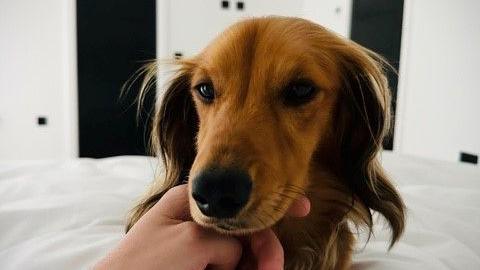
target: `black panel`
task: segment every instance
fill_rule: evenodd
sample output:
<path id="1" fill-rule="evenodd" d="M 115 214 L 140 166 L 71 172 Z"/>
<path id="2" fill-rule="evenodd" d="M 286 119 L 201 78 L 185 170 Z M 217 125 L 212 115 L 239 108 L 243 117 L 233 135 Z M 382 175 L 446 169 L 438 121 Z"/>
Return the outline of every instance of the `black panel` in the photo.
<path id="1" fill-rule="evenodd" d="M 99 0 L 77 0 L 77 11 L 79 115 L 80 157 L 103 157 L 117 155 L 133 155 L 146 154 L 146 143 L 149 130 L 146 119 L 153 103 L 153 94 L 147 98 L 141 121 L 136 123 L 136 105 L 133 105 L 138 87 L 138 83 L 132 86 L 132 91 L 123 98 L 119 98 L 122 85 L 143 65 L 142 61 L 155 58 L 155 1 Z"/>
<path id="2" fill-rule="evenodd" d="M 403 0 L 353 0 L 351 32 L 351 39 L 364 46 L 380 54 L 387 59 L 392 66 L 398 71 L 399 67 L 402 28 L 403 12 Z M 392 99 L 393 117 L 395 114 L 398 78 L 394 71 L 389 71 L 388 74 L 389 83 L 392 90 Z M 393 148 L 393 129 L 392 136 L 384 141 L 384 148 L 390 150 Z"/>

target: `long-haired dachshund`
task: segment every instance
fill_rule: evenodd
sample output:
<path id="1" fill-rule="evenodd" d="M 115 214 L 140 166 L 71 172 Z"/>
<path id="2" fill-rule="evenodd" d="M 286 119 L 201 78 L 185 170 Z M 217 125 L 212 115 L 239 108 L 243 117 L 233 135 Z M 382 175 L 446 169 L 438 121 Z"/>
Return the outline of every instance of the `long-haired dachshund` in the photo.
<path id="1" fill-rule="evenodd" d="M 372 211 L 378 212 L 385 217 L 392 230 L 391 246 L 398 240 L 404 228 L 404 204 L 382 169 L 377 156 L 390 122 L 390 94 L 384 71 L 385 62 L 376 54 L 313 23 L 299 18 L 268 17 L 244 20 L 231 26 L 195 57 L 179 61 L 178 73 L 171 82 L 154 117 L 151 138 L 154 150 L 163 157 L 166 174 L 162 179 L 157 179 L 130 217 L 127 230 L 173 186 L 188 182 L 191 217 L 199 224 L 227 234 L 244 234 L 272 227 L 285 248 L 285 269 L 347 269 L 350 264 L 354 240 L 354 229 L 363 226 L 372 231 Z M 302 193 L 311 200 L 311 213 L 305 218 L 284 217 L 288 207 Z"/>

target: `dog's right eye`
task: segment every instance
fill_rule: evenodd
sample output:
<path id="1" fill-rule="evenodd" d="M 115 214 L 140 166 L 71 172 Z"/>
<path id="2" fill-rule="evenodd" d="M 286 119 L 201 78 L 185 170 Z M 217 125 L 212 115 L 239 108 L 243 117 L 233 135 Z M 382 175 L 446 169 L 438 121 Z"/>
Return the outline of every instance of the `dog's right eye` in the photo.
<path id="1" fill-rule="evenodd" d="M 213 85 L 210 83 L 201 83 L 195 87 L 196 90 L 199 94 L 205 101 L 210 102 L 215 98 L 215 93 Z"/>
<path id="2" fill-rule="evenodd" d="M 312 99 L 317 91 L 317 89 L 313 83 L 307 80 L 299 80 L 293 82 L 288 85 L 284 91 L 285 95 L 285 104 L 292 106 L 298 106 L 306 103 Z"/>

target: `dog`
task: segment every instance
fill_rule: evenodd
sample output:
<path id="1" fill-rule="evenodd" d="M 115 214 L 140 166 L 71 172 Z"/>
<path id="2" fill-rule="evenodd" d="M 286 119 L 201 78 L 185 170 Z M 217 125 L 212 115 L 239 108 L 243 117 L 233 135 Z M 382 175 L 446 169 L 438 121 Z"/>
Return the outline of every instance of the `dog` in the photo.
<path id="1" fill-rule="evenodd" d="M 194 57 L 177 61 L 178 69 L 153 117 L 151 140 L 154 152 L 163 158 L 166 176 L 155 180 L 153 185 L 132 213 L 126 231 L 172 187 L 188 182 L 189 206 L 193 220 L 199 224 L 227 234 L 241 235 L 272 227 L 284 247 L 285 257 L 285 269 L 349 269 L 355 241 L 355 228 L 366 228 L 371 236 L 373 226 L 372 213 L 377 212 L 385 218 L 391 229 L 390 247 L 399 239 L 405 227 L 405 207 L 401 198 L 379 163 L 378 155 L 390 125 L 390 92 L 385 73 L 388 64 L 377 54 L 316 24 L 304 19 L 285 17 L 263 17 L 243 20 L 229 27 L 202 51 Z M 290 204 L 301 195 L 307 196 L 311 202 L 311 212 L 306 218 L 285 217 Z M 152 63 L 148 80 L 152 79 L 156 66 Z"/>

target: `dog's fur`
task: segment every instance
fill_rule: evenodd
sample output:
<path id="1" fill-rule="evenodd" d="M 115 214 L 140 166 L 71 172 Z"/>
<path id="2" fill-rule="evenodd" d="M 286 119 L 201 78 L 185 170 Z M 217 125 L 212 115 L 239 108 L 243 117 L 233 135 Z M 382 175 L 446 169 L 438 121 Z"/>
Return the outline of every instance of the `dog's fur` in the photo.
<path id="1" fill-rule="evenodd" d="M 164 178 L 158 179 L 131 215 L 127 230 L 172 187 L 188 181 L 191 191 L 191 179 L 205 168 L 212 165 L 241 167 L 248 172 L 253 182 L 253 189 L 248 204 L 233 218 L 226 220 L 213 219 L 202 215 L 190 196 L 191 215 L 198 224 L 229 234 L 243 234 L 272 226 L 285 248 L 285 269 L 347 269 L 350 263 L 354 240 L 352 224 L 372 230 L 372 210 L 386 217 L 392 231 L 391 246 L 398 240 L 404 228 L 404 204 L 380 166 L 377 155 L 390 124 L 390 93 L 384 73 L 385 62 L 378 55 L 311 22 L 299 18 L 267 17 L 244 20 L 230 27 L 198 55 L 190 59 L 179 61 L 178 74 L 171 82 L 153 119 L 152 145 L 157 154 L 163 157 L 166 173 Z M 299 106 L 288 106 L 284 101 L 283 91 L 289 83 L 299 79 L 310 80 L 318 90 L 312 100 Z M 305 194 L 311 201 L 311 213 L 305 218 L 284 217 L 290 205 L 299 194 Z M 216 90 L 215 99 L 208 104 L 200 98 L 194 87 L 203 82 L 211 82 Z"/>

